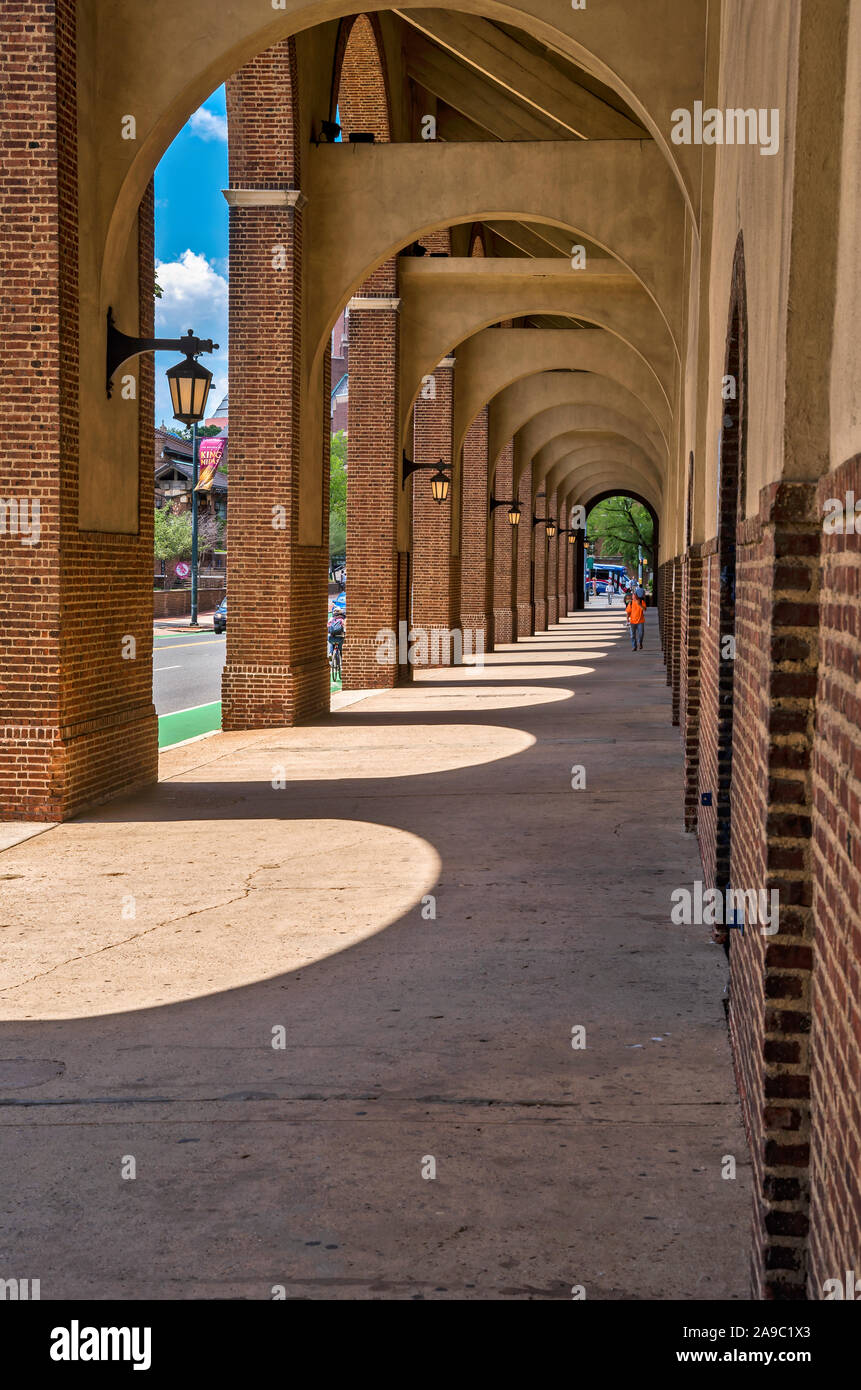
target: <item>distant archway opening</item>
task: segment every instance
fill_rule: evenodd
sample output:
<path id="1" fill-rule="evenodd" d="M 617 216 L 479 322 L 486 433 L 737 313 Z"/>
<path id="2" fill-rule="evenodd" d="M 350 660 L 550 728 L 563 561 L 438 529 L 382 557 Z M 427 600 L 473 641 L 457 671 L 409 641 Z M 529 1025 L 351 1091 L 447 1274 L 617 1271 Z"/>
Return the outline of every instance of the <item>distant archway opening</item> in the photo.
<path id="1" fill-rule="evenodd" d="M 591 498 L 586 505 L 586 518 L 587 524 L 592 511 L 602 502 L 614 497 L 625 497 L 637 502 L 648 512 L 652 523 L 652 538 L 648 556 L 649 567 L 651 571 L 652 595 L 653 606 L 657 604 L 659 579 L 658 570 L 658 563 L 660 539 L 660 521 L 656 509 L 643 495 L 629 488 L 623 489 L 618 487 L 608 489 Z M 577 588 L 575 592 L 577 609 L 585 606 L 585 544 L 583 558 L 579 559 L 580 546 L 578 545 L 578 561 Z"/>

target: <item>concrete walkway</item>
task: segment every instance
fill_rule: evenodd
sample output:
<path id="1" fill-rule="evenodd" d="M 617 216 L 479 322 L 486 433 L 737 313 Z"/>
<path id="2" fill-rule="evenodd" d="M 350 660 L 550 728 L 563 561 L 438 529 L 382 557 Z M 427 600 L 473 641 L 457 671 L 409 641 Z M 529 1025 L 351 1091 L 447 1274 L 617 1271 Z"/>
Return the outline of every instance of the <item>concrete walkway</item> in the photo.
<path id="1" fill-rule="evenodd" d="M 701 877 L 694 841 L 681 832 L 681 756 L 651 612 L 644 653 L 631 653 L 621 612 L 594 608 L 471 668 L 423 673 L 412 686 L 351 701 L 327 719 L 301 729 L 215 736 L 164 755 L 161 785 L 7 849 L 0 857 L 3 894 L 0 1083 L 5 1217 L 0 1277 L 40 1278 L 42 1298 L 270 1298 L 276 1285 L 290 1298 L 569 1299 L 578 1284 L 589 1299 L 747 1298 L 748 1162 L 733 1083 L 722 1003 L 726 961 L 703 928 L 670 925 L 670 892 Z M 737 1160 L 736 1180 L 721 1179 L 725 1154 Z M 572 789 L 572 766 L 585 769 L 586 788 Z M 571 1048 L 573 1028 L 585 1028 L 585 1048 Z"/>

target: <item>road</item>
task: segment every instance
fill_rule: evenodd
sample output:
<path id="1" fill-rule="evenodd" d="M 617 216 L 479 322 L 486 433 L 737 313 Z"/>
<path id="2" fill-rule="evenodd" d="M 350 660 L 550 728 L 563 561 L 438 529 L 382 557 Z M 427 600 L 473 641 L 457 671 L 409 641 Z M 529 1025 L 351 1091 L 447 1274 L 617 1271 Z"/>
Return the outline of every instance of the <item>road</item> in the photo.
<path id="1" fill-rule="evenodd" d="M 221 697 L 221 675 L 225 657 L 226 636 L 209 633 L 196 634 L 174 633 L 167 635 L 156 635 L 154 642 L 154 703 L 159 716 L 219 701 Z"/>

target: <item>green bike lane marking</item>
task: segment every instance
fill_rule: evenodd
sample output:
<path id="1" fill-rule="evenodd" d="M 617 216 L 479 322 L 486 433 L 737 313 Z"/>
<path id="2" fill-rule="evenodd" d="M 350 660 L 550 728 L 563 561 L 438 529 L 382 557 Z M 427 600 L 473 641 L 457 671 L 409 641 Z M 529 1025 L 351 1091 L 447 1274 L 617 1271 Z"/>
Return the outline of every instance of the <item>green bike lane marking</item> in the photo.
<path id="1" fill-rule="evenodd" d="M 222 720 L 222 709 L 221 700 L 207 704 L 159 716 L 158 722 L 159 734 L 159 748 L 164 749 L 185 740 L 220 729 Z"/>
<path id="2" fill-rule="evenodd" d="M 159 716 L 158 721 L 159 736 L 158 747 L 162 750 L 189 739 L 221 729 L 222 717 L 222 702 L 219 701 Z M 341 683 L 333 680 L 329 682 L 331 692 L 336 693 L 341 691 Z"/>

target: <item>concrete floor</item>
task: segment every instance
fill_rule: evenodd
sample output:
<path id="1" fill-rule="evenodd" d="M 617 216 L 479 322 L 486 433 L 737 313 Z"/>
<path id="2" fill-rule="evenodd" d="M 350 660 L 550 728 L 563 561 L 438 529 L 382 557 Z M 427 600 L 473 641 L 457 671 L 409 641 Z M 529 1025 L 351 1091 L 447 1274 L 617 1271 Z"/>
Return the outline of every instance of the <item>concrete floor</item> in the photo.
<path id="1" fill-rule="evenodd" d="M 670 892 L 701 877 L 695 843 L 681 831 L 681 755 L 651 613 L 644 653 L 631 653 L 620 612 L 595 608 L 471 668 L 421 674 L 412 686 L 351 701 L 326 720 L 295 730 L 217 735 L 166 754 L 159 786 L 8 848 L 2 853 L 0 1082 L 3 1214 L 0 1277 L 40 1278 L 42 1298 L 270 1298 L 276 1285 L 290 1298 L 570 1299 L 577 1284 L 589 1299 L 746 1299 L 750 1183 L 723 1016 L 724 957 L 703 928 L 670 925 Z M 586 789 L 571 789 L 571 766 L 585 768 Z M 720 1177 L 726 1154 L 738 1162 L 735 1181 Z M 571 1048 L 573 1027 L 585 1027 L 586 1049 Z M 271 1047 L 280 1026 L 287 1047 Z"/>

